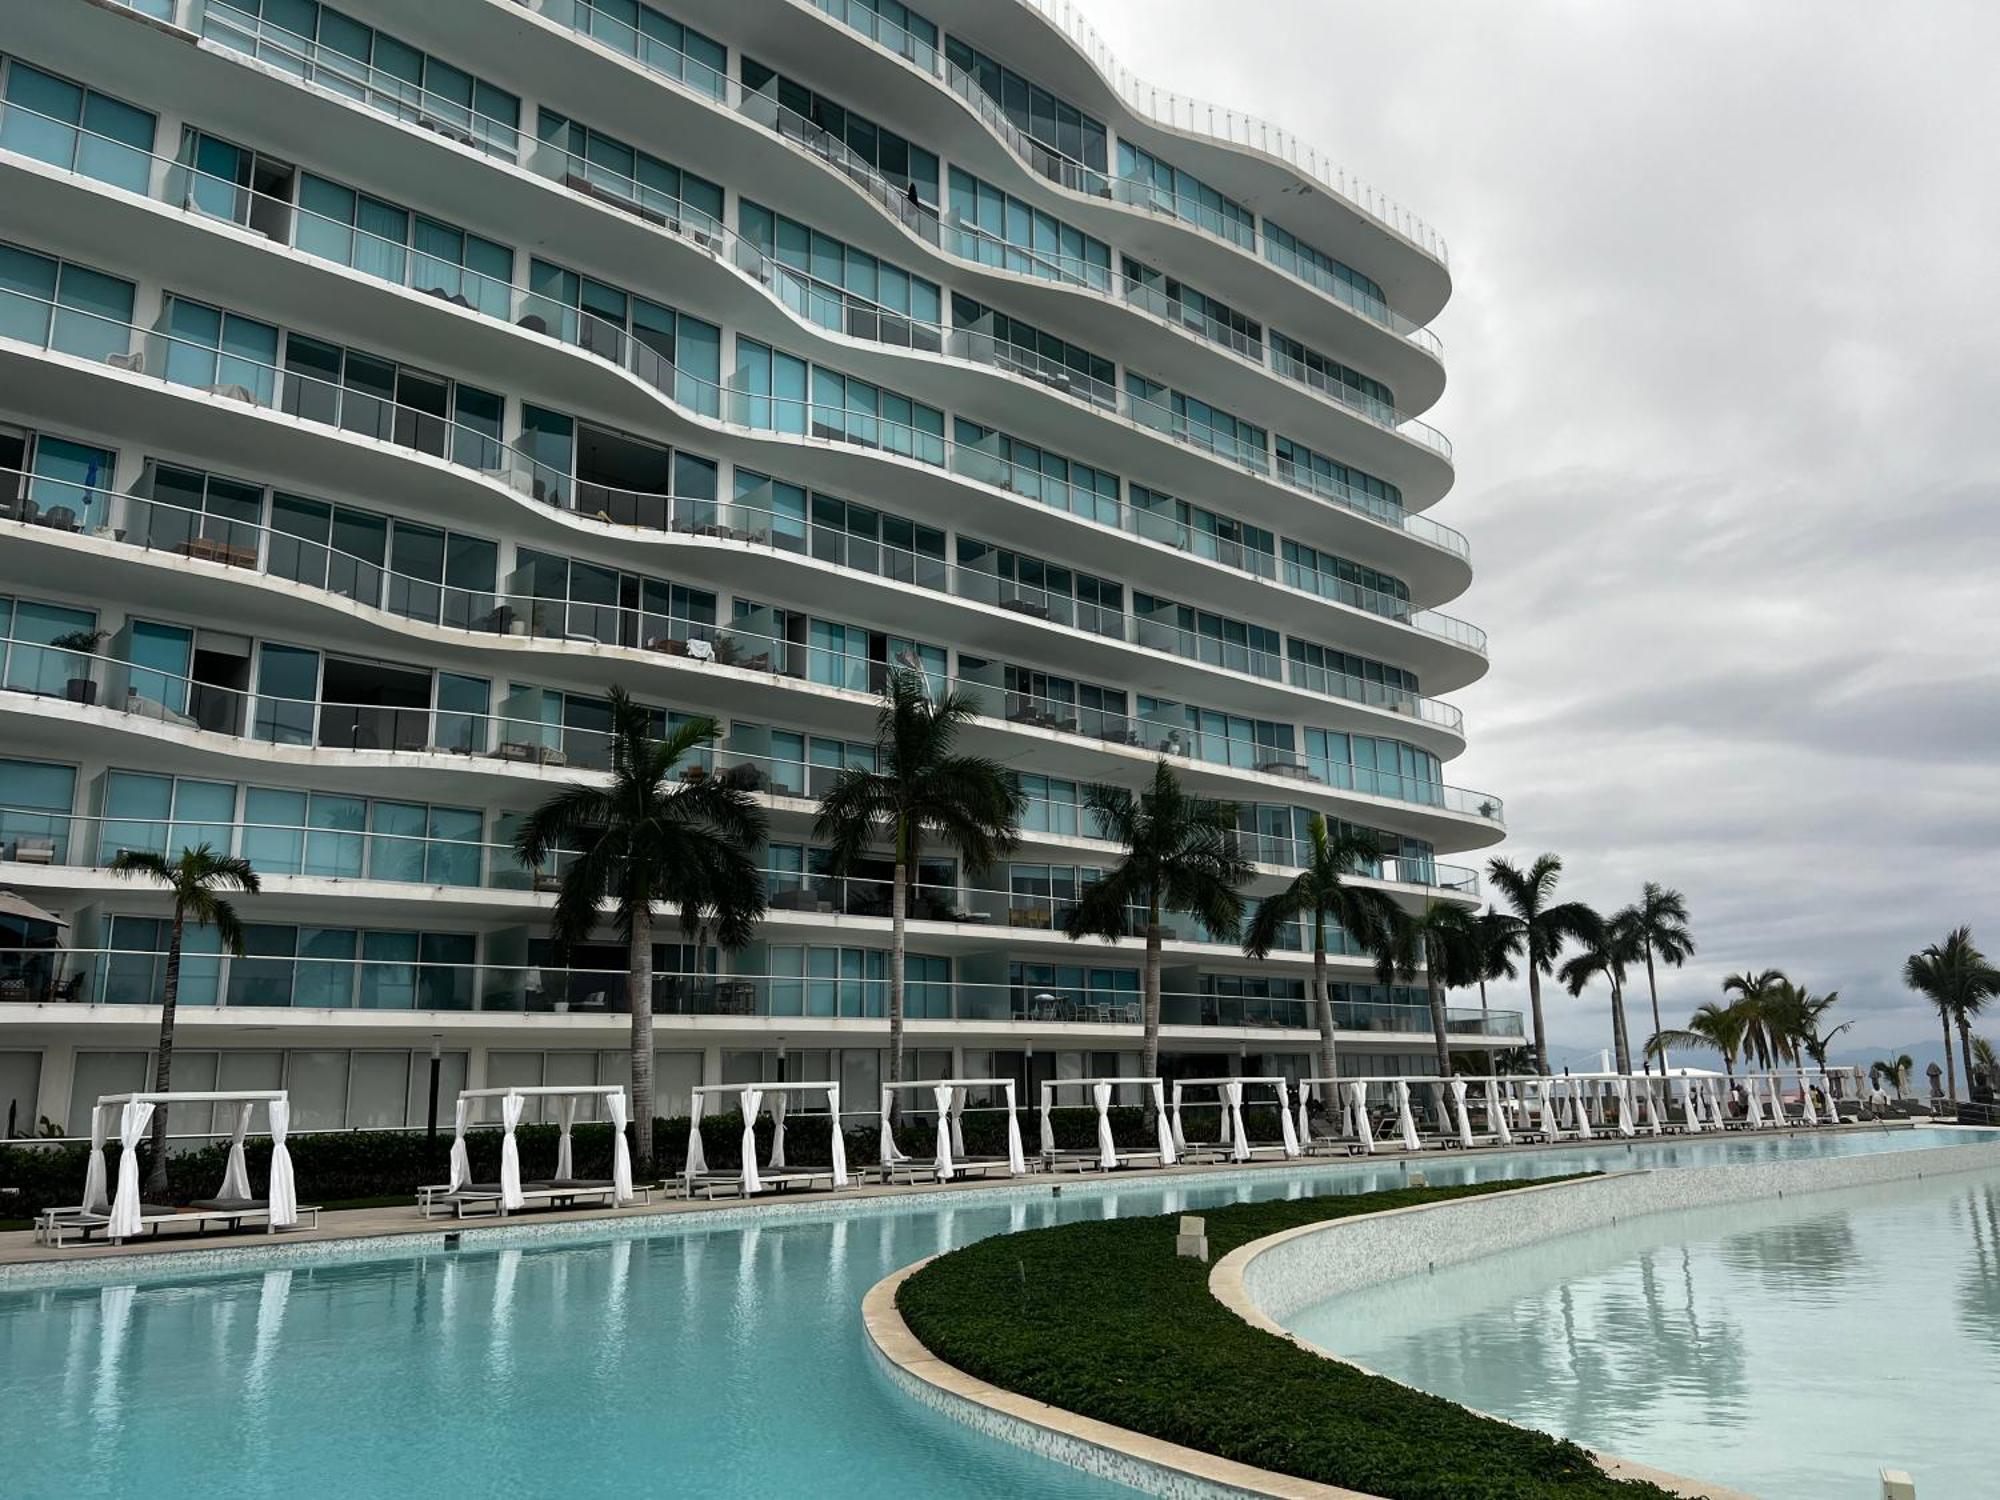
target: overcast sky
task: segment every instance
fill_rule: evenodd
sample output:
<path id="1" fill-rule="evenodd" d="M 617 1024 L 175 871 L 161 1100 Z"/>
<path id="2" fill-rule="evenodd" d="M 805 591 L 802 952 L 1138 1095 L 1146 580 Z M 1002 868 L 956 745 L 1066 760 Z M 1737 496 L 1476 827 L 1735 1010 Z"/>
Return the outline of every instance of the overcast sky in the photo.
<path id="1" fill-rule="evenodd" d="M 1120 57 L 1153 82 L 1254 110 L 1299 132 L 1437 227 L 1450 244 L 1455 297 L 1437 324 L 1452 384 L 1431 418 L 1455 440 L 1459 483 L 1435 514 L 1472 538 L 1477 582 L 1450 610 L 1490 630 L 1493 672 L 1460 695 L 1472 746 L 1447 778 L 1505 798 L 1513 857 L 1560 852 L 1570 894 L 1610 909 L 1652 878 L 1687 893 L 1701 954 L 1662 987 L 1670 1027 L 1737 969 L 1779 967 L 1814 990 L 1837 989 L 1863 1046 L 1935 1040 L 1939 1028 L 1897 979 L 1903 957 L 1963 921 L 1997 951 L 2000 811 L 1996 449 L 2000 449 L 2000 89 L 2000 7 L 1952 0 L 1893 6 L 1837 0 L 1405 0 L 1080 0 Z M 1607 1001 L 1548 999 L 1556 1044 L 1608 1045 Z M 1642 981 L 1631 1024 L 1644 1036 Z"/>

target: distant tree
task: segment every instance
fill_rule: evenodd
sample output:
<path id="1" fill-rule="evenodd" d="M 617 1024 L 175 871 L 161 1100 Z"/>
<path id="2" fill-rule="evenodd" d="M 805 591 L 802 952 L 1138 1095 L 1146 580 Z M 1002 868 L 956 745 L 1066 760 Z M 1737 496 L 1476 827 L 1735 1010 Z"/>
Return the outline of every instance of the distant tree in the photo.
<path id="1" fill-rule="evenodd" d="M 1465 983 L 1477 964 L 1478 946 L 1477 918 L 1463 908 L 1434 900 L 1418 914 L 1399 913 L 1391 959 L 1383 965 L 1386 979 L 1391 972 L 1407 981 L 1421 971 L 1426 982 L 1439 1078 L 1452 1075 L 1444 990 Z"/>
<path id="2" fill-rule="evenodd" d="M 1769 969 L 1764 971 L 1733 974 L 1722 982 L 1722 991 L 1737 997 L 1732 1006 L 1742 1015 L 1743 1055 L 1756 1061 L 1760 1067 L 1769 1068 L 1785 1058 L 1787 1047 L 1785 1024 L 1780 993 L 1788 981 L 1782 971 Z"/>
<path id="3" fill-rule="evenodd" d="M 1282 941 L 1285 931 L 1297 921 L 1307 923 L 1313 958 L 1312 994 L 1321 1043 L 1319 1077 L 1336 1078 L 1336 1028 L 1327 973 L 1328 925 L 1339 927 L 1356 946 L 1380 960 L 1394 950 L 1394 926 L 1399 911 L 1386 892 L 1350 884 L 1350 878 L 1373 867 L 1380 854 L 1376 840 L 1353 834 L 1330 836 L 1323 817 L 1316 813 L 1309 818 L 1305 867 L 1285 888 L 1260 902 L 1246 929 L 1242 948 L 1249 957 L 1263 959 Z"/>
<path id="4" fill-rule="evenodd" d="M 1934 943 L 1905 960 L 1904 977 L 1906 985 L 1923 995 L 1937 1009 L 1945 1035 L 1945 1062 L 1950 1097 L 1957 1098 L 1957 1086 L 1951 1051 L 1951 1031 L 1954 1024 L 1958 1029 L 1968 1085 L 1972 1080 L 1971 1021 L 1984 1007 L 1987 1000 L 2000 993 L 2000 974 L 1973 942 L 1970 926 L 1961 926 L 1951 931 L 1941 943 Z"/>
<path id="5" fill-rule="evenodd" d="M 1637 909 L 1629 906 L 1607 919 L 1598 919 L 1580 941 L 1579 951 L 1562 966 L 1559 976 L 1573 996 L 1580 996 L 1592 980 L 1602 977 L 1608 984 L 1611 999 L 1613 1048 L 1617 1071 L 1622 1074 L 1633 1071 L 1623 999 L 1627 969 L 1644 958 Z"/>
<path id="6" fill-rule="evenodd" d="M 1656 1033 L 1647 1043 L 1647 1050 L 1664 1061 L 1669 1047 L 1696 1048 L 1717 1051 L 1724 1059 L 1726 1075 L 1733 1080 L 1733 1069 L 1744 1045 L 1747 1014 L 1735 1006 L 1707 1002 L 1696 1008 L 1685 1028 Z"/>
<path id="7" fill-rule="evenodd" d="M 1541 978 L 1552 973 L 1565 944 L 1585 936 L 1596 916 L 1589 906 L 1576 902 L 1556 903 L 1555 893 L 1563 867 L 1560 857 L 1545 852 L 1524 869 L 1497 856 L 1488 863 L 1488 878 L 1509 909 L 1501 913 L 1518 936 L 1528 977 L 1537 1072 L 1549 1074 L 1547 1035 L 1541 999 Z"/>
<path id="8" fill-rule="evenodd" d="M 1631 909 L 1636 913 L 1635 924 L 1644 954 L 1655 1035 L 1661 1034 L 1662 1026 L 1655 966 L 1656 961 L 1678 969 L 1696 952 L 1685 899 L 1680 891 L 1648 881 L 1643 888 L 1641 900 Z M 1660 1059 L 1663 1070 L 1669 1065 L 1669 1058 L 1663 1054 Z"/>
<path id="9" fill-rule="evenodd" d="M 1517 960 L 1522 955 L 1522 935 L 1517 923 L 1510 915 L 1501 913 L 1490 907 L 1475 919 L 1475 979 L 1478 987 L 1482 1013 L 1488 1010 L 1487 983 L 1518 978 Z"/>
<path id="10" fill-rule="evenodd" d="M 1897 1099 L 1901 1101 L 1915 1067 L 1913 1058 L 1905 1052 L 1892 1059 L 1881 1059 L 1870 1064 L 1868 1074 L 1871 1084 L 1878 1086 L 1886 1079 L 1893 1089 Z"/>

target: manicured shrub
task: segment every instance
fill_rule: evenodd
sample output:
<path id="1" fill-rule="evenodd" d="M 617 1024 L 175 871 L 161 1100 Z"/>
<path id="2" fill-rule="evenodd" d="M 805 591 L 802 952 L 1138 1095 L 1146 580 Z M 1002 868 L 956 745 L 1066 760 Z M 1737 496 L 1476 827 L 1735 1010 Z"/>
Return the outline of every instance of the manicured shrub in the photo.
<path id="1" fill-rule="evenodd" d="M 1667 1500 L 1666 1490 L 1607 1478 L 1576 1444 L 1484 1417 L 1455 1404 L 1324 1358 L 1243 1322 L 1209 1294 L 1209 1265 L 1174 1255 L 1172 1216 L 1077 1222 L 986 1239 L 942 1257 L 903 1283 L 897 1305 L 917 1338 L 948 1363 L 1006 1389 L 1119 1426 L 1254 1465 L 1394 1500 L 1526 1500 L 1531 1497 Z M 1242 1204 L 1206 1212 L 1212 1255 L 1296 1225 L 1520 1186 L 1509 1182 Z"/>

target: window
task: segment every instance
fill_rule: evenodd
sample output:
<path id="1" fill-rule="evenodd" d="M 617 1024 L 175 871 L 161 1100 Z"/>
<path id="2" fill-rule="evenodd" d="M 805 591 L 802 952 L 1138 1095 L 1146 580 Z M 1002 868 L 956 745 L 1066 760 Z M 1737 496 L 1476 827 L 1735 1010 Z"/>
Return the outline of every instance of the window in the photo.
<path id="1" fill-rule="evenodd" d="M 953 352 L 1011 369 L 1107 407 L 1116 406 L 1116 366 L 1111 360 L 956 293 L 953 298 Z"/>
<path id="2" fill-rule="evenodd" d="M 1312 773 L 1330 785 L 1372 795 L 1435 805 L 1443 800 L 1438 757 L 1392 740 L 1308 728 L 1305 735 L 1307 764 Z"/>
<path id="3" fill-rule="evenodd" d="M 0 146 L 141 194 L 149 192 L 150 154 L 156 138 L 156 118 L 153 114 L 15 60 L 8 60 L 4 117 L 0 117 Z"/>
<path id="4" fill-rule="evenodd" d="M 1027 615 L 1121 639 L 1125 637 L 1124 590 L 1119 582 L 1074 570 L 962 534 L 958 537 L 959 592 Z"/>
<path id="5" fill-rule="evenodd" d="M 51 645 L 65 636 L 94 629 L 96 619 L 95 611 L 0 596 L 0 627 L 5 627 L 4 671 L 0 671 L 0 685 L 13 690 L 52 696 L 64 695 L 72 682 L 90 683 L 91 661 L 85 653 Z"/>
<path id="6" fill-rule="evenodd" d="M 564 155 L 562 179 L 566 184 L 642 218 L 679 228 L 683 223 L 719 236 L 722 230 L 724 193 L 719 185 L 543 107 L 539 114 L 539 139 Z"/>
<path id="7" fill-rule="evenodd" d="M 737 338 L 737 371 L 732 379 L 733 407 L 745 424 L 788 433 L 810 431 L 814 437 L 880 449 L 937 465 L 945 463 L 943 411 L 902 394 L 806 361 L 743 337 Z"/>
<path id="8" fill-rule="evenodd" d="M 1360 373 L 1284 334 L 1273 332 L 1272 367 L 1282 376 L 1321 391 L 1381 422 L 1394 424 L 1398 419 L 1393 391 L 1386 385 Z"/>
<path id="9" fill-rule="evenodd" d="M 938 28 L 932 21 L 896 0 L 814 0 L 820 9 L 837 20 L 935 73 L 935 55 L 939 38 Z"/>
<path id="10" fill-rule="evenodd" d="M 764 95 L 791 118 L 766 122 L 783 133 L 797 134 L 799 124 L 816 127 L 844 147 L 863 166 L 874 169 L 899 195 L 913 192 L 917 199 L 935 209 L 939 202 L 939 158 L 900 135 L 745 56 L 740 61 L 740 76 L 746 92 Z"/>
<path id="11" fill-rule="evenodd" d="M 1133 607 L 1139 643 L 1232 670 L 1277 680 L 1282 674 L 1281 637 L 1276 631 L 1137 591 L 1133 594 Z"/>
<path id="12" fill-rule="evenodd" d="M 1105 525 L 1118 526 L 1120 517 L 1120 481 L 1117 475 L 1046 450 L 1005 433 L 957 417 L 955 424 L 956 452 L 954 456 L 956 471 L 974 479 L 1006 489 L 1053 508 L 1084 516 Z"/>
<path id="13" fill-rule="evenodd" d="M 1265 226 L 1265 248 L 1267 260 L 1379 322 L 1388 322 L 1391 317 L 1385 293 L 1376 282 L 1334 258 L 1299 240 L 1284 228 L 1267 220 Z"/>
<path id="14" fill-rule="evenodd" d="M 1276 439 L 1277 472 L 1282 479 L 1354 509 L 1400 524 L 1403 516 L 1402 498 L 1398 487 L 1322 455 L 1291 439 L 1281 436 Z"/>
<path id="15" fill-rule="evenodd" d="M 132 341 L 133 284 L 90 269 L 0 243 L 0 335 L 92 360 L 128 362 Z"/>
<path id="16" fill-rule="evenodd" d="M 525 325 L 597 354 L 628 369 L 681 404 L 711 416 L 720 414 L 720 329 L 715 325 L 537 258 L 530 265 L 531 312 Z"/>
<path id="17" fill-rule="evenodd" d="M 88 528 L 103 524 L 108 518 L 108 493 L 113 481 L 117 456 L 110 450 L 39 433 L 31 438 L 32 452 L 27 463 L 27 498 L 38 507 L 43 519 L 50 524 L 64 523 L 66 510 L 69 526 Z"/>
<path id="18" fill-rule="evenodd" d="M 285 338 L 285 410 L 290 414 L 437 456 L 466 467 L 487 470 L 498 468 L 503 397 L 445 377 L 416 369 L 376 355 L 292 333 Z"/>
<path id="19" fill-rule="evenodd" d="M 533 633 L 655 649 L 666 642 L 712 637 L 716 618 L 716 597 L 712 592 L 525 548 L 517 548 L 517 568 L 509 578 L 509 599 L 548 600 L 548 606 L 530 605 L 535 614 Z"/>
<path id="20" fill-rule="evenodd" d="M 950 216 L 957 237 L 947 246 L 963 258 L 1045 279 L 1067 281 L 1109 292 L 1111 280 L 1110 246 L 955 166 L 950 171 Z"/>
<path id="21" fill-rule="evenodd" d="M 1283 542 L 1284 583 L 1393 618 L 1406 618 L 1409 613 L 1409 590 L 1404 580 L 1289 539 Z"/>
<path id="22" fill-rule="evenodd" d="M 1275 540 L 1271 532 L 1135 483 L 1130 488 L 1137 533 L 1233 568 L 1267 578 L 1275 576 Z"/>
<path id="23" fill-rule="evenodd" d="M 69 863 L 70 817 L 74 804 L 76 769 L 68 765 L 0 758 L 0 829 L 0 857 L 17 861 L 32 856 L 35 851 L 47 849 L 51 863 L 60 865 Z"/>
<path id="24" fill-rule="evenodd" d="M 1409 703 L 1420 692 L 1418 674 L 1382 662 L 1292 637 L 1288 643 L 1292 682 L 1311 691 L 1373 703 L 1401 706 Z"/>
<path id="25" fill-rule="evenodd" d="M 261 553 L 260 536 L 265 494 L 260 486 L 199 471 L 149 461 L 142 484 L 129 506 L 130 528 L 136 540 L 147 546 L 253 565 Z"/>
<path id="26" fill-rule="evenodd" d="M 739 205 L 738 231 L 773 263 L 770 290 L 801 316 L 854 337 L 934 351 L 942 347 L 940 287 L 935 283 L 744 198 Z"/>
<path id="27" fill-rule="evenodd" d="M 207 843 L 223 855 L 235 851 L 234 827 L 237 789 L 234 783 L 211 782 L 115 769 L 105 774 L 103 796 L 103 822 L 99 825 L 97 862 L 108 866 L 122 850 L 151 852 L 172 859 L 184 849 Z"/>
<path id="28" fill-rule="evenodd" d="M 491 317 L 511 319 L 513 250 L 505 246 L 309 173 L 301 178 L 296 245 L 300 249 L 372 276 L 470 306 Z"/>
<path id="29" fill-rule="evenodd" d="M 681 81 L 716 99 L 724 98 L 727 74 L 725 45 L 635 0 L 592 0 L 591 4 L 574 7 L 571 25 L 606 45 L 637 59 L 649 70 Z"/>
<path id="30" fill-rule="evenodd" d="M 1208 339 L 1261 362 L 1263 357 L 1263 325 L 1217 300 L 1129 256 L 1122 258 L 1126 297 L 1133 303 L 1174 321 Z"/>
<path id="31" fill-rule="evenodd" d="M 1268 431 L 1225 411 L 1128 370 L 1125 381 L 1133 418 L 1172 435 L 1175 439 L 1264 473 L 1269 470 Z"/>
<path id="32" fill-rule="evenodd" d="M 276 396 L 278 330 L 271 325 L 177 296 L 168 296 L 163 324 L 165 331 L 148 341 L 157 346 L 163 344 L 163 370 L 168 381 L 269 406 Z M 302 415 L 308 409 L 301 401 L 296 381 L 287 380 L 287 409 Z"/>
<path id="33" fill-rule="evenodd" d="M 1094 191 L 1101 185 L 1096 176 L 1108 170 L 1108 136 L 1103 124 L 1056 96 L 954 37 L 946 39 L 947 61 L 977 85 L 1022 135 L 1073 166 L 1065 172 L 1060 163 L 1046 162 L 1031 154 L 1031 161 L 1042 173 L 1071 186 Z M 1073 170 L 1076 165 L 1090 170 L 1088 175 Z"/>
<path id="34" fill-rule="evenodd" d="M 1194 176 L 1121 139 L 1118 152 L 1120 182 L 1130 185 L 1129 199 L 1171 214 L 1245 247 L 1255 247 L 1256 219 L 1250 210 Z"/>

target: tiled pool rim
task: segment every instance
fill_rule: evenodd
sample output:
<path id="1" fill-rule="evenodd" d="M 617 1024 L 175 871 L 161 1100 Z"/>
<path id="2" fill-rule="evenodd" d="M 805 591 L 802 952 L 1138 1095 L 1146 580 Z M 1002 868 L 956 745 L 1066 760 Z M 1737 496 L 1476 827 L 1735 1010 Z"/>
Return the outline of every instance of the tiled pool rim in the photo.
<path id="1" fill-rule="evenodd" d="M 1511 1191 L 1296 1227 L 1241 1246 L 1218 1262 L 1210 1274 L 1211 1293 L 1245 1321 L 1316 1355 L 1363 1370 L 1368 1368 L 1297 1336 L 1277 1321 L 1335 1295 L 1628 1219 L 1820 1191 L 2000 1169 L 2000 1142 L 1848 1157 L 1631 1170 L 1565 1182 L 1524 1185 Z M 1740 1492 L 1596 1451 L 1599 1464 L 1614 1475 L 1645 1480 L 1701 1500 L 1752 1500 Z M 1520 1199 L 1533 1194 L 1547 1211 L 1523 1213 Z"/>

